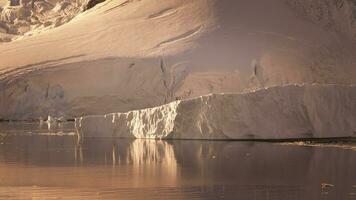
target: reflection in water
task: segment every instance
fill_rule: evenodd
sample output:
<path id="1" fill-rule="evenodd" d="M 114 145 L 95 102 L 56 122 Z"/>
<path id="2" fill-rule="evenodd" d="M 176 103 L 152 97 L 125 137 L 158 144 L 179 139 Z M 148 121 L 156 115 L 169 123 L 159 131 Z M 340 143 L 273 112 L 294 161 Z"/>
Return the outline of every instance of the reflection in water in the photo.
<path id="1" fill-rule="evenodd" d="M 278 145 L 269 143 L 206 141 L 172 141 L 142 140 L 98 139 L 87 139 L 78 142 L 75 137 L 63 136 L 20 136 L 7 138 L 4 144 L 0 145 L 0 199 L 48 199 L 52 198 L 75 199 L 237 199 L 298 199 L 356 199 L 356 152 L 342 149 Z"/>
<path id="2" fill-rule="evenodd" d="M 81 164 L 83 164 L 83 159 L 84 161 L 83 156 L 83 140 L 79 139 L 77 139 L 77 141 L 75 145 L 74 154 L 75 163 L 77 164 L 79 162 Z"/>
<path id="3" fill-rule="evenodd" d="M 128 163 L 132 162 L 133 168 L 138 176 L 143 175 L 149 173 L 153 176 L 157 176 L 158 174 L 164 172 L 167 178 L 171 179 L 171 181 L 175 181 L 177 174 L 177 163 L 172 145 L 164 141 L 158 140 L 145 140 L 139 139 L 133 141 L 130 145 L 127 158 Z"/>

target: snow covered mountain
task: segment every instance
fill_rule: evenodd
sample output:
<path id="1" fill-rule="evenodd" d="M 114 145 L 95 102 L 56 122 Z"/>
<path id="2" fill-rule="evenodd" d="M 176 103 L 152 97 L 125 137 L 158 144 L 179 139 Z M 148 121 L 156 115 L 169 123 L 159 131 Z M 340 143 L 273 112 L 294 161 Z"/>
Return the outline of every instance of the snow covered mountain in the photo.
<path id="1" fill-rule="evenodd" d="M 116 112 L 126 112 L 132 110 L 158 106 L 177 100 L 194 98 L 212 93 L 238 93 L 271 86 L 282 86 L 296 83 L 343 84 L 350 85 L 356 82 L 355 4 L 354 0 L 272 0 L 268 1 L 252 0 L 107 0 L 80 14 L 64 25 L 25 35 L 10 42 L 0 43 L 0 119 L 37 119 L 49 116 L 70 118 Z"/>

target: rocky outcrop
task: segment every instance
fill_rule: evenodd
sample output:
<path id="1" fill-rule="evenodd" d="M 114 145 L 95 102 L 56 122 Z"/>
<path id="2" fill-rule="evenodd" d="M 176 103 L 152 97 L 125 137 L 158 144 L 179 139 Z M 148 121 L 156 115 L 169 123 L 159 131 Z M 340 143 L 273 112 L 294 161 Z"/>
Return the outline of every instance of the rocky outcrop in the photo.
<path id="1" fill-rule="evenodd" d="M 83 8 L 84 12 L 86 10 L 88 10 L 92 8 L 98 4 L 103 2 L 106 0 L 88 0 L 84 3 Z"/>
<path id="2" fill-rule="evenodd" d="M 5 24 L 8 29 L 6 33 L 10 34 L 14 38 L 18 38 L 25 35 L 30 36 L 38 34 L 42 32 L 59 26 L 64 24 L 68 22 L 77 15 L 81 12 L 82 0 L 77 1 L 57 0 L 52 1 L 38 0 L 34 1 L 30 0 L 24 0 L 22 1 L 12 1 L 13 5 L 7 5 L 2 8 L 0 6 L 0 23 Z M 8 34 L 7 36 L 0 35 L 0 42 L 9 42 L 12 40 L 4 40 L 4 38 L 9 38 Z"/>

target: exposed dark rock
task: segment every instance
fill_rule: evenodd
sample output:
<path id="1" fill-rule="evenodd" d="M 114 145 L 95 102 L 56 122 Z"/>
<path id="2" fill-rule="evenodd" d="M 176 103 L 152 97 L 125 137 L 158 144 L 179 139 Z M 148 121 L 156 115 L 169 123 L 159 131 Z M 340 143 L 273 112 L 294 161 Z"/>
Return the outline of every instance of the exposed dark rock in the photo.
<path id="1" fill-rule="evenodd" d="M 103 2 L 106 0 L 88 0 L 86 4 L 85 6 L 84 4 L 84 11 L 88 10 L 92 8 L 98 4 Z"/>
<path id="2" fill-rule="evenodd" d="M 10 0 L 10 6 L 16 6 L 20 5 L 20 0 Z"/>

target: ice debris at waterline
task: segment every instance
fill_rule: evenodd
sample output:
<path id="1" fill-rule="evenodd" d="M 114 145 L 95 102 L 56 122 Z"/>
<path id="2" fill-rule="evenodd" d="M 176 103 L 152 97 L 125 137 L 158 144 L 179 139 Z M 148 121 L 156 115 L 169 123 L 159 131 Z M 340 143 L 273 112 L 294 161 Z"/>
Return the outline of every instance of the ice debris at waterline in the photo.
<path id="1" fill-rule="evenodd" d="M 75 125 L 79 136 L 90 137 L 114 137 L 137 138 L 170 139 L 273 139 L 306 138 L 351 137 L 356 136 L 356 85 L 314 85 L 297 85 L 277 86 L 246 93 L 234 94 L 213 94 L 192 99 L 175 101 L 166 105 L 123 113 L 114 113 L 105 115 L 89 116 L 77 118 Z"/>

